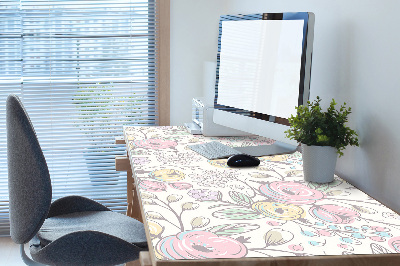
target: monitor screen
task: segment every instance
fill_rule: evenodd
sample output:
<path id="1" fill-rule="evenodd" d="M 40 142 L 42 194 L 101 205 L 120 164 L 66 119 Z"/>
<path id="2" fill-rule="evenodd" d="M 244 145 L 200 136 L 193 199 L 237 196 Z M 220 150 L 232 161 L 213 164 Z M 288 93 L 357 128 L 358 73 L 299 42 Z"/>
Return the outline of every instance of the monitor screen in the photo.
<path id="1" fill-rule="evenodd" d="M 270 13 L 246 15 L 233 15 L 221 16 L 220 27 L 214 107 L 214 122 L 229 127 L 250 133 L 267 137 L 293 145 L 298 144 L 286 138 L 284 132 L 288 127 L 288 118 L 297 111 L 294 108 L 308 101 L 310 85 L 314 17 L 313 13 L 305 12 L 291 13 Z"/>

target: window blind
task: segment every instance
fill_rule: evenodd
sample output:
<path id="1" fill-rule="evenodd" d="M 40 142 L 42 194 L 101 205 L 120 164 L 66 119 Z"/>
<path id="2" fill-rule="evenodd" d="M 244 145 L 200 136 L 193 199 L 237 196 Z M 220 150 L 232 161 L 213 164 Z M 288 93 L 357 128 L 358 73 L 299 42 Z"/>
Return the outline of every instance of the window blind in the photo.
<path id="1" fill-rule="evenodd" d="M 9 0 L 0 2 L 0 109 L 0 235 L 9 234 L 5 118 L 5 101 L 8 94 L 15 93 L 21 98 L 29 114 L 36 131 L 50 171 L 53 189 L 53 199 L 74 194 L 88 197 L 98 201 L 116 211 L 126 211 L 126 173 L 115 171 L 114 159 L 116 155 L 125 155 L 125 146 L 114 144 L 116 136 L 122 136 L 122 125 L 158 125 L 157 98 L 157 32 L 156 1 L 112 0 L 83 1 L 79 0 Z"/>

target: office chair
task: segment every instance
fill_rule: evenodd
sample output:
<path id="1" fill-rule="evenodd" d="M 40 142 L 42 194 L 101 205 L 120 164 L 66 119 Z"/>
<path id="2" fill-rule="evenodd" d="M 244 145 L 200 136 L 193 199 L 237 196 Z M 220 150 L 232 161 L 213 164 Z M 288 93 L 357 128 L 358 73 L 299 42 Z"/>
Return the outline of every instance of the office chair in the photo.
<path id="1" fill-rule="evenodd" d="M 34 129 L 28 115 L 19 98 L 14 95 L 10 95 L 7 100 L 6 110 L 7 114 L 7 144 L 8 166 L 9 196 L 10 228 L 11 239 L 20 246 L 22 258 L 27 265 L 114 265 L 137 259 L 140 251 L 147 250 L 147 244 L 144 227 L 142 223 L 134 219 L 112 211 L 106 207 L 90 199 L 78 196 L 68 196 L 57 200 L 51 203 L 52 195 L 52 188 L 48 168 Z M 30 252 L 34 262 L 25 254 L 24 244 L 30 241 Z"/>

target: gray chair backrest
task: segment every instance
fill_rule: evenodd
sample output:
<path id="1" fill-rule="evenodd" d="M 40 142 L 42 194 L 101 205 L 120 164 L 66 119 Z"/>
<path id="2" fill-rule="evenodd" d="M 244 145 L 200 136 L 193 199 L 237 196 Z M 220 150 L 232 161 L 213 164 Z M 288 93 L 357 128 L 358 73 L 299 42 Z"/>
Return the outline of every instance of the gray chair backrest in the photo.
<path id="1" fill-rule="evenodd" d="M 51 180 L 46 162 L 35 132 L 28 115 L 19 98 L 15 95 L 10 95 L 7 99 L 6 110 L 7 132 L 8 179 L 9 195 L 10 233 L 13 241 L 18 244 L 26 243 L 35 236 L 47 216 L 50 207 L 52 195 Z"/>

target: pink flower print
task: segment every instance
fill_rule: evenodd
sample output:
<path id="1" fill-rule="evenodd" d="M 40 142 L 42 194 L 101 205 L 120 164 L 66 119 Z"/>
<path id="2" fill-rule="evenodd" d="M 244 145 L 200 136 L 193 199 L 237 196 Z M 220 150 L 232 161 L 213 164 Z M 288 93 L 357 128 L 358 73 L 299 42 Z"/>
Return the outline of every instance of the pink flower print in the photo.
<path id="1" fill-rule="evenodd" d="M 300 245 L 302 244 L 297 245 L 295 244 L 291 244 L 293 245 L 289 245 L 288 248 L 293 251 L 302 251 L 305 249 Z"/>
<path id="2" fill-rule="evenodd" d="M 281 224 L 279 222 L 275 221 L 268 221 L 267 224 L 271 226 L 280 226 Z"/>
<path id="3" fill-rule="evenodd" d="M 354 249 L 351 245 L 344 244 L 340 243 L 342 244 L 337 244 L 338 247 L 346 250 L 350 252 L 355 250 Z"/>
<path id="4" fill-rule="evenodd" d="M 197 259 L 220 258 L 239 258 L 244 257 L 247 253 L 247 248 L 239 241 L 229 237 L 223 236 L 219 236 L 210 232 L 193 230 L 194 231 L 187 231 L 179 233 L 174 236 L 169 236 L 162 239 L 156 244 L 156 252 L 164 259 L 174 260 L 175 259 Z"/>
<path id="5" fill-rule="evenodd" d="M 331 233 L 329 231 L 325 230 L 317 230 L 317 233 L 322 236 L 329 236 L 327 237 L 331 236 Z"/>
<path id="6" fill-rule="evenodd" d="M 220 199 L 222 197 L 221 192 L 217 191 L 213 191 L 206 189 L 193 189 L 195 190 L 190 190 L 188 193 L 188 195 L 200 201 L 216 201 Z"/>
<path id="7" fill-rule="evenodd" d="M 385 232 L 386 230 L 386 228 L 378 226 L 373 226 L 369 227 L 373 230 L 375 230 L 377 232 Z"/>
<path id="8" fill-rule="evenodd" d="M 400 253 L 400 235 L 399 237 L 395 237 L 390 239 L 388 242 L 389 246 L 395 251 L 398 253 Z"/>
<path id="9" fill-rule="evenodd" d="M 192 185 L 190 183 L 180 182 L 173 182 L 168 184 L 170 185 L 170 186 L 175 189 L 182 190 L 186 190 L 192 188 Z"/>
<path id="10" fill-rule="evenodd" d="M 166 186 L 164 183 L 150 180 L 141 180 L 139 184 L 139 187 L 147 191 L 154 192 L 159 192 L 164 191 L 166 190 Z"/>
<path id="11" fill-rule="evenodd" d="M 362 232 L 370 239 L 377 242 L 385 242 L 387 238 L 393 237 L 394 236 L 390 233 L 390 229 L 388 228 L 383 227 L 379 226 L 375 226 L 363 225 L 361 228 Z"/>
<path id="12" fill-rule="evenodd" d="M 340 224 L 349 224 L 354 222 L 356 217 L 358 217 L 361 215 L 359 213 L 351 209 L 335 205 L 331 205 L 329 204 L 327 205 L 315 206 L 311 208 L 310 207 L 309 213 L 315 218 L 329 223 Z"/>
<path id="13" fill-rule="evenodd" d="M 174 148 L 177 144 L 177 142 L 173 141 L 157 139 L 146 139 L 144 140 L 139 140 L 134 142 L 134 144 L 137 148 L 138 147 L 146 149 L 161 149 Z"/>
<path id="14" fill-rule="evenodd" d="M 323 193 L 317 190 L 312 189 L 300 183 L 294 182 L 288 182 L 282 181 L 284 182 L 273 182 L 269 184 L 263 185 L 260 188 L 260 192 L 267 196 L 275 201 L 300 205 L 303 204 L 310 204 L 322 199 L 325 195 Z"/>

